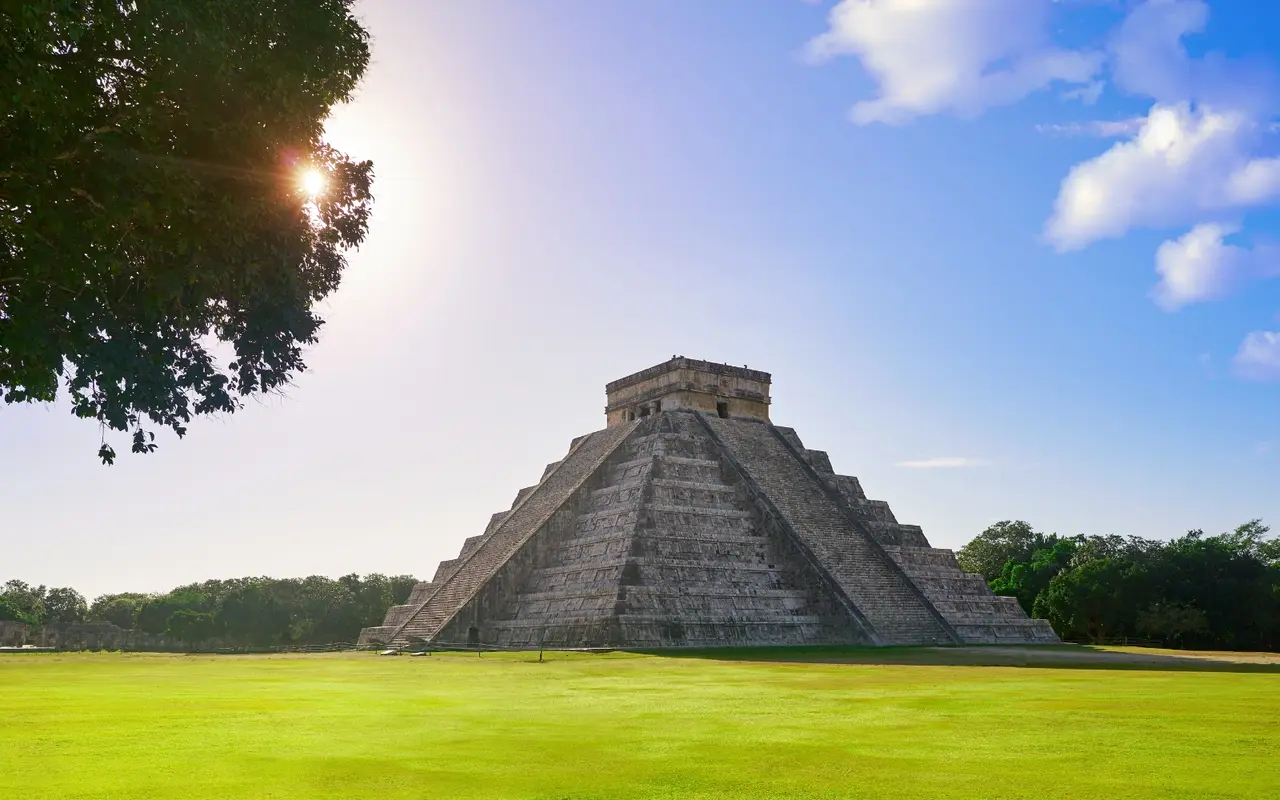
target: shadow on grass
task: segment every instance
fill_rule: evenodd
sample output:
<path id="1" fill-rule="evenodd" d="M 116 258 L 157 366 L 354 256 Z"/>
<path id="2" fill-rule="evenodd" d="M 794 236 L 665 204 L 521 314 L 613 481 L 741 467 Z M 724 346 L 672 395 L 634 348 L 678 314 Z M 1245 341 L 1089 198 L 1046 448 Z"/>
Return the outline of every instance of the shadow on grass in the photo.
<path id="1" fill-rule="evenodd" d="M 1025 646 L 886 647 L 826 646 L 648 649 L 634 652 L 667 658 L 687 658 L 749 662 L 927 666 L 1024 667 L 1030 668 L 1124 670 L 1157 670 L 1280 674 L 1280 655 L 1266 653 L 1184 652 L 1137 648 L 1122 648 L 1064 644 Z"/>

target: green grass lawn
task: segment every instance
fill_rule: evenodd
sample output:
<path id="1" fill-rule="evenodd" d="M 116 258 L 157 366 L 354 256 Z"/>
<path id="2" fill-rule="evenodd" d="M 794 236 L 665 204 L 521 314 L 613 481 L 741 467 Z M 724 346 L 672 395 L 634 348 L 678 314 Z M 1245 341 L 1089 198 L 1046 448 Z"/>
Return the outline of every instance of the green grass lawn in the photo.
<path id="1" fill-rule="evenodd" d="M 757 653 L 729 659 L 618 654 L 549 654 L 545 664 L 526 654 L 381 658 L 367 653 L 326 656 L 0 655 L 0 798 L 623 798 L 644 797 L 1109 798 L 1280 798 L 1280 673 L 1264 665 L 1212 665 L 1156 670 L 1147 665 L 980 666 L 925 651 L 824 651 L 801 653 L 799 657 L 864 663 L 782 663 Z"/>

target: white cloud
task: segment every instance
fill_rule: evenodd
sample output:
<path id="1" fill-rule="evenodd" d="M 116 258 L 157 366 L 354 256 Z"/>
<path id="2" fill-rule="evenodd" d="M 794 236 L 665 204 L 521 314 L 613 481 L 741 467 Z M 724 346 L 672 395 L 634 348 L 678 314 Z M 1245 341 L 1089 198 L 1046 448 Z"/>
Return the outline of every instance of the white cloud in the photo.
<path id="1" fill-rule="evenodd" d="M 1149 0 L 1135 6 L 1110 39 L 1111 77 L 1119 88 L 1132 94 L 1149 97 L 1159 103 L 1190 101 L 1222 108 L 1232 108 L 1252 116 L 1258 116 L 1274 105 L 1277 99 L 1275 76 L 1266 63 L 1228 59 L 1220 53 L 1210 53 L 1193 60 L 1182 43 L 1184 36 L 1203 32 L 1209 20 L 1209 5 L 1201 0 Z"/>
<path id="2" fill-rule="evenodd" d="M 1228 197 L 1234 201 L 1243 204 L 1256 204 L 1266 202 L 1280 195 L 1280 158 L 1259 158 L 1249 162 L 1228 177 L 1226 188 Z"/>
<path id="3" fill-rule="evenodd" d="M 1075 165 L 1063 179 L 1044 232 L 1047 240 L 1060 252 L 1080 249 L 1100 240 L 1121 237 L 1134 228 L 1179 226 L 1191 230 L 1160 245 L 1154 258 L 1160 279 L 1151 297 L 1167 310 L 1220 297 L 1247 279 L 1280 274 L 1280 247 L 1227 243 L 1250 208 L 1280 201 L 1280 159 L 1269 136 L 1280 131 L 1280 83 L 1271 65 L 1211 52 L 1191 58 L 1183 39 L 1207 29 L 1210 8 L 1204 0 L 1133 0 L 1123 21 L 1107 38 L 1105 53 L 1061 47 L 1050 36 L 1051 15 L 1061 0 L 839 0 L 829 14 L 827 31 L 810 42 L 807 51 L 817 59 L 854 55 L 878 87 L 878 97 L 855 104 L 850 116 L 857 123 L 901 123 L 922 115 L 945 113 L 968 117 L 1055 86 L 1061 99 L 1094 104 L 1108 86 L 1120 93 L 1149 98 L 1153 103 L 1144 117 L 1039 125 L 1037 131 L 1050 135 L 1120 139 L 1099 155 Z M 1250 333 L 1233 362 L 1239 375 L 1280 375 L 1280 333 Z M 900 466 L 923 468 L 977 466 L 969 459 L 944 459 L 904 462 Z"/>
<path id="4" fill-rule="evenodd" d="M 1114 145 L 1102 155 L 1075 166 L 1063 181 L 1045 234 L 1060 251 L 1079 249 L 1100 239 L 1120 237 L 1135 226 L 1161 226 L 1191 223 L 1207 212 L 1239 208 L 1272 200 L 1280 193 L 1280 166 L 1275 159 L 1251 157 L 1251 151 L 1259 136 L 1259 126 L 1244 114 L 1234 111 L 1217 111 L 1185 102 L 1171 105 L 1155 104 L 1134 138 Z"/>
<path id="5" fill-rule="evenodd" d="M 842 55 L 855 55 L 879 85 L 879 97 L 855 104 L 850 117 L 860 125 L 872 122 L 901 123 L 920 115 L 948 112 L 971 117 L 991 107 L 1009 104 L 1058 82 L 1085 86 L 1084 100 L 1103 62 L 1102 54 L 1068 50 L 1055 46 L 1047 34 L 1053 0 L 861 0 L 840 0 L 829 14 L 829 29 L 809 43 L 808 53 L 819 60 Z"/>
<path id="6" fill-rule="evenodd" d="M 1209 8 L 1200 0 L 1157 0 L 1137 5 L 1124 20 L 1111 38 L 1112 77 L 1119 87 L 1133 94 L 1148 96 L 1158 101 L 1173 102 L 1188 99 L 1192 93 L 1191 62 L 1181 40 L 1183 36 L 1203 30 L 1208 20 Z"/>
<path id="7" fill-rule="evenodd" d="M 1206 223 L 1194 227 L 1182 237 L 1162 243 L 1156 252 L 1156 270 L 1162 279 L 1152 292 L 1153 299 L 1164 309 L 1171 311 L 1188 304 L 1223 297 L 1248 270 L 1254 253 L 1244 248 L 1224 243 L 1224 237 L 1237 232 L 1239 227 L 1213 223 Z"/>
<path id="8" fill-rule="evenodd" d="M 1270 331 L 1256 331 L 1248 334 L 1244 339 L 1232 362 L 1235 373 L 1240 377 L 1250 380 L 1280 380 L 1280 332 Z"/>
<path id="9" fill-rule="evenodd" d="M 895 466 L 908 468 L 923 469 L 956 468 L 969 468 L 990 466 L 986 460 L 957 457 L 943 457 L 921 460 L 898 462 Z"/>

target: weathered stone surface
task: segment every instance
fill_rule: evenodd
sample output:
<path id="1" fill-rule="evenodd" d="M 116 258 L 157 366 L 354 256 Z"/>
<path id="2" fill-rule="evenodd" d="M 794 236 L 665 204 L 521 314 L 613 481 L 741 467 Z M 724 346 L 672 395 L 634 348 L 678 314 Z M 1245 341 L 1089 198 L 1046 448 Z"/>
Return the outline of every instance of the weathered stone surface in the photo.
<path id="1" fill-rule="evenodd" d="M 24 623 L 14 621 L 0 620 L 0 647 L 19 647 L 25 644 L 30 632 L 29 626 Z"/>
<path id="2" fill-rule="evenodd" d="M 40 647 L 47 647 L 64 650 L 153 650 L 160 649 L 171 650 L 177 647 L 174 642 L 134 629 L 123 629 L 112 623 L 100 621 L 78 623 L 46 624 L 31 638 L 33 643 Z"/>
<path id="3" fill-rule="evenodd" d="M 511 645 L 650 647 L 836 643 L 911 644 L 1057 642 L 1046 621 L 1028 619 L 1014 599 L 994 596 L 979 576 L 963 574 L 950 551 L 931 548 L 920 527 L 899 523 L 886 503 L 868 499 L 856 478 L 836 474 L 826 452 L 806 449 L 795 431 L 768 422 L 769 374 L 679 358 L 609 385 L 608 428 L 573 440 L 566 458 L 548 465 L 539 484 L 520 490 L 511 509 L 494 515 L 483 534 L 467 539 L 458 558 L 442 562 L 431 582 L 416 584 L 406 605 L 390 608 L 383 625 L 362 631 L 361 644 L 403 646 L 430 640 Z"/>
<path id="4" fill-rule="evenodd" d="M 774 507 L 847 598 L 869 623 L 873 642 L 879 644 L 954 643 L 955 639 L 941 616 L 926 601 L 881 547 L 847 514 L 820 481 L 805 471 L 802 458 L 789 440 L 798 441 L 794 436 L 783 436 L 770 425 L 707 417 L 703 422 Z"/>

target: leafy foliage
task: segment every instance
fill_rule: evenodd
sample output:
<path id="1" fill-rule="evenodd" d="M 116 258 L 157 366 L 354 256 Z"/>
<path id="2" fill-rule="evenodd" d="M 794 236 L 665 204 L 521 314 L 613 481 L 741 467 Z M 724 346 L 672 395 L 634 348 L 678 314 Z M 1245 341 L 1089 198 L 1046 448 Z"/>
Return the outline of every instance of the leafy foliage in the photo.
<path id="1" fill-rule="evenodd" d="M 0 596 L 0 621 L 6 621 L 27 622 L 21 610 L 9 600 Z"/>
<path id="2" fill-rule="evenodd" d="M 168 629 L 169 619 L 178 611 L 200 612 L 210 610 L 211 604 L 209 598 L 202 594 L 184 589 L 178 589 L 164 595 L 150 597 L 139 608 L 136 620 L 137 627 L 144 632 L 155 635 L 165 634 Z"/>
<path id="3" fill-rule="evenodd" d="M 1141 565 L 1122 559 L 1104 557 L 1086 561 L 1078 567 L 1060 572 L 1037 598 L 1033 607 L 1033 613 L 1047 618 L 1063 638 L 1102 641 L 1129 633 L 1134 634 L 1137 610 L 1145 605 L 1143 601 L 1149 592 L 1149 576 Z"/>
<path id="4" fill-rule="evenodd" d="M 88 617 L 89 621 L 103 621 L 112 623 L 124 629 L 131 629 L 135 627 L 139 611 L 148 598 L 145 594 L 133 593 L 106 594 L 95 599 L 89 610 Z"/>
<path id="5" fill-rule="evenodd" d="M 1003 521 L 990 526 L 957 552 L 957 558 L 964 571 L 981 574 L 988 582 L 996 579 L 1009 561 L 1027 562 L 1037 550 L 1053 545 L 1049 536 L 1036 532 L 1028 522 L 1020 521 Z"/>
<path id="6" fill-rule="evenodd" d="M 134 453 L 154 450 L 154 434 L 143 422 L 184 434 L 193 415 L 236 411 L 246 395 L 278 389 L 305 367 L 301 348 L 314 342 L 322 322 L 312 308 L 337 287 L 346 264 L 344 252 L 363 242 L 370 208 L 371 162 L 355 162 L 322 141 L 323 123 L 332 107 L 348 98 L 369 64 L 368 36 L 351 14 L 352 0 L 169 0 L 159 3 L 124 3 L 113 0 L 29 0 L 0 4 L 0 250 L 0 396 L 7 402 L 53 401 L 64 385 L 75 414 L 130 435 Z M 304 167 L 323 174 L 326 189 L 314 198 L 301 191 L 299 173 Z M 220 367 L 210 350 L 214 342 L 226 343 L 235 357 Z M 116 452 L 104 441 L 98 455 L 111 464 Z"/>
<path id="7" fill-rule="evenodd" d="M 1016 597 L 1033 616 L 1048 619 L 1062 638 L 1074 640 L 1102 641 L 1125 637 L 1155 640 L 1172 647 L 1243 649 L 1280 649 L 1280 540 L 1269 538 L 1269 529 L 1256 519 L 1224 534 L 1209 537 L 1197 529 L 1167 543 L 1114 535 L 1062 537 L 1038 533 L 1025 523 L 1002 523 L 984 532 L 959 552 L 962 565 L 987 569 L 1001 555 L 1008 559 L 989 583 L 995 593 Z"/>
<path id="8" fill-rule="evenodd" d="M 1017 598 L 1025 611 L 1031 614 L 1037 596 L 1046 588 L 1055 576 L 1069 565 L 1078 547 L 1078 542 L 1068 539 L 1059 539 L 1051 534 L 1046 540 L 1050 547 L 1036 550 L 1032 553 L 1029 562 L 1021 562 L 1011 559 L 1005 563 L 1000 576 L 989 582 L 993 592 L 999 595 L 1012 596 Z"/>
<path id="9" fill-rule="evenodd" d="M 11 579 L 0 593 L 0 619 L 13 619 L 37 625 L 56 622 L 103 621 L 192 644 L 215 638 L 230 646 L 263 646 L 354 641 L 361 628 L 381 624 L 390 605 L 405 603 L 417 579 L 412 576 L 349 575 L 336 579 L 318 576 L 296 579 L 246 578 L 208 581 L 182 586 L 162 595 L 131 593 L 102 595 L 86 610 L 83 598 L 72 589 L 47 589 Z"/>
<path id="10" fill-rule="evenodd" d="M 0 595 L 0 612 L 12 620 L 38 626 L 42 623 L 45 614 L 44 599 L 47 589 L 42 585 L 33 587 L 22 581 L 14 579 L 6 581 Z"/>
<path id="11" fill-rule="evenodd" d="M 66 624 L 83 622 L 86 618 L 88 607 L 84 597 L 78 592 L 71 588 L 56 588 L 48 590 L 43 599 L 44 611 L 44 622 Z"/>
<path id="12" fill-rule="evenodd" d="M 201 612 L 188 609 L 180 609 L 172 614 L 167 622 L 165 634 L 179 642 L 190 643 L 196 643 L 206 641 L 214 636 L 216 629 L 216 624 L 214 615 L 208 612 Z"/>

